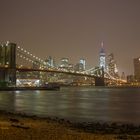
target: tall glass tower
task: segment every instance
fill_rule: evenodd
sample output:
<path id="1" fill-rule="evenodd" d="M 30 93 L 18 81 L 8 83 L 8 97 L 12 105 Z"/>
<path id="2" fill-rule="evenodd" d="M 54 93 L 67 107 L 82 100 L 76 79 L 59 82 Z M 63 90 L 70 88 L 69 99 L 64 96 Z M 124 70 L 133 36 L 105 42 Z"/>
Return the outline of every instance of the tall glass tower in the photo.
<path id="1" fill-rule="evenodd" d="M 101 47 L 99 55 L 99 64 L 100 68 L 101 68 L 105 69 L 106 65 L 105 54 L 104 48 L 104 44 L 105 43 L 101 42 Z"/>
<path id="2" fill-rule="evenodd" d="M 85 68 L 86 63 L 85 59 L 80 59 L 79 64 L 81 64 L 81 67 L 84 72 Z"/>

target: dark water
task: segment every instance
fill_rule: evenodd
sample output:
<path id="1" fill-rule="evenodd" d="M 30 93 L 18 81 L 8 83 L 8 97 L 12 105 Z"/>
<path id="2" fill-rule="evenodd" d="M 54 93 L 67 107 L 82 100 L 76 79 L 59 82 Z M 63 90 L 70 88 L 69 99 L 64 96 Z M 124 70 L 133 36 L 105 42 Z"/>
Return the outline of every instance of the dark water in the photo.
<path id="1" fill-rule="evenodd" d="M 59 91 L 4 91 L 0 91 L 0 110 L 5 110 L 15 112 L 23 112 L 30 115 L 47 116 L 63 118 L 69 119 L 75 121 L 88 121 L 93 122 L 91 121 L 112 122 L 112 121 L 119 122 L 124 122 L 135 123 L 140 124 L 140 88 L 100 88 L 90 87 L 92 88 L 86 87 L 71 87 L 69 88 L 63 88 Z"/>

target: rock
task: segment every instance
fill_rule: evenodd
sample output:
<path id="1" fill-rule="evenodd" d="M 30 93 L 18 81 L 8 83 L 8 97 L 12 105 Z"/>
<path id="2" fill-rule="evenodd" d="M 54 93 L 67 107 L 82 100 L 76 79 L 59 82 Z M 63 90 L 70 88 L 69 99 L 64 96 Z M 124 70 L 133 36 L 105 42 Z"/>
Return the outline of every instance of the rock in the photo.
<path id="1" fill-rule="evenodd" d="M 14 118 L 10 118 L 10 121 L 16 123 L 20 122 L 19 121 L 19 120 Z"/>
<path id="2" fill-rule="evenodd" d="M 17 125 L 13 124 L 11 126 L 24 129 L 29 129 L 31 127 L 21 125 Z"/>

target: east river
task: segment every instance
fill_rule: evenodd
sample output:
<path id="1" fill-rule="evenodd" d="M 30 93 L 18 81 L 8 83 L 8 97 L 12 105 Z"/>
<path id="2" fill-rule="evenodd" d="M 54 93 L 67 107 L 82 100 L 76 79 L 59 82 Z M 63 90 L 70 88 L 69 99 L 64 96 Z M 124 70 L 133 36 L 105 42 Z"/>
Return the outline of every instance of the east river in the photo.
<path id="1" fill-rule="evenodd" d="M 55 117 L 67 119 L 74 121 L 91 122 L 97 122 L 95 121 L 104 122 L 118 122 L 129 123 L 140 124 L 140 88 L 111 88 L 91 87 L 64 87 L 57 91 L 48 91 L 50 90 L 42 91 L 0 91 L 0 110 L 4 110 L 12 112 L 19 112 L 24 113 L 30 115 L 36 115 L 42 117 Z"/>

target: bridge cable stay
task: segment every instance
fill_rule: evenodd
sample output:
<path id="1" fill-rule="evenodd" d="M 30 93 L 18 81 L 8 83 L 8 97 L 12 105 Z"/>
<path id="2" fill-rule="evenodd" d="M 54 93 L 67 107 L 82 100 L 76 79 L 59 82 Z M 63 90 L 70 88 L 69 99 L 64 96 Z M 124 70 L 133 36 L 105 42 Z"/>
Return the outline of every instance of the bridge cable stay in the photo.
<path id="1" fill-rule="evenodd" d="M 98 70 L 99 69 L 93 67 L 87 70 L 83 71 L 83 73 L 92 72 L 90 71 L 94 72 Z"/>
<path id="2" fill-rule="evenodd" d="M 106 70 L 105 69 L 105 74 L 109 75 L 107 76 L 110 76 L 105 78 L 110 78 L 112 80 L 118 81 L 126 83 L 126 80 L 116 78 L 109 74 L 110 73 Z"/>
<path id="3" fill-rule="evenodd" d="M 27 62 L 33 63 L 34 62 L 35 64 L 40 65 L 41 63 L 42 65 L 46 65 L 46 62 L 40 58 L 34 55 L 28 51 L 22 48 L 20 46 L 17 47 L 17 56 L 18 56 L 24 60 L 26 60 Z M 36 61 L 38 61 L 36 62 Z M 38 62 L 38 63 L 37 63 Z"/>

